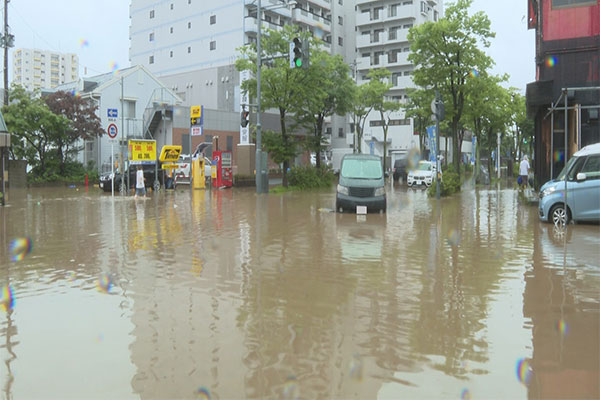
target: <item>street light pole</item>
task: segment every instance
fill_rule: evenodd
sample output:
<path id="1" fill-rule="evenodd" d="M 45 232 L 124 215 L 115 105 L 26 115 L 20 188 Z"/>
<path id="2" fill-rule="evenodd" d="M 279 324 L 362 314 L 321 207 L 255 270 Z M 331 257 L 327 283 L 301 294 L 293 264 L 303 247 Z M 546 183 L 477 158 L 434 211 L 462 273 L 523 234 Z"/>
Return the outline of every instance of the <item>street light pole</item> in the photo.
<path id="1" fill-rule="evenodd" d="M 261 29 L 262 25 L 261 8 L 261 0 L 258 0 L 257 7 L 257 86 L 257 108 L 256 131 L 256 155 L 255 159 L 256 181 L 256 194 L 264 193 L 263 187 L 264 185 L 262 171 L 262 157 L 261 122 L 261 55 Z"/>

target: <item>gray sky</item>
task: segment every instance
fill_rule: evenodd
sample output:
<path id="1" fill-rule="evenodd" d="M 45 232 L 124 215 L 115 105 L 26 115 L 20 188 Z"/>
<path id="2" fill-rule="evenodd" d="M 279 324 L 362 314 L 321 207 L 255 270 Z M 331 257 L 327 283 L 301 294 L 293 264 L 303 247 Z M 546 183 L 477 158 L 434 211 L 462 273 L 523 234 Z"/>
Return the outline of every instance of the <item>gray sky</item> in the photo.
<path id="1" fill-rule="evenodd" d="M 93 75 L 109 72 L 115 63 L 120 68 L 129 66 L 129 0 L 12 0 L 9 4 L 9 25 L 15 37 L 15 48 L 37 48 L 78 54 L 81 66 L 80 74 Z M 492 30 L 497 33 L 487 53 L 497 62 L 492 73 L 497 74 L 509 73 L 510 77 L 508 85 L 517 87 L 524 93 L 525 85 L 535 79 L 534 50 L 534 30 L 528 31 L 526 23 L 527 0 L 474 0 L 472 10 L 485 12 L 492 21 Z M 11 72 L 12 54 L 9 54 L 9 72 Z"/>

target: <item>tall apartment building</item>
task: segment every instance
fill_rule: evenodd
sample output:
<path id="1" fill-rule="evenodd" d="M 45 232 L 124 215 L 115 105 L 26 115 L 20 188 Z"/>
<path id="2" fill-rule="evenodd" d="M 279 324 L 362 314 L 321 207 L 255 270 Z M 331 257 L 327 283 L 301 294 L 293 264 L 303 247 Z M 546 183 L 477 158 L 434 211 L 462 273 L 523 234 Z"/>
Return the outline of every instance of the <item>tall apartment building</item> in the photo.
<path id="1" fill-rule="evenodd" d="M 413 66 L 408 59 L 410 47 L 407 37 L 410 28 L 429 21 L 437 21 L 442 13 L 442 0 L 356 0 L 356 58 L 357 83 L 361 84 L 367 81 L 367 75 L 370 70 L 376 68 L 387 68 L 391 73 L 392 88 L 388 93 L 388 99 L 404 103 L 407 99 L 406 89 L 414 87 L 412 76 Z M 403 112 L 397 112 L 392 119 L 388 135 L 388 156 L 405 153 L 412 147 L 418 146 L 418 139 L 414 134 L 413 120 L 405 117 Z M 372 112 L 369 116 L 365 125 L 362 147 L 363 152 L 371 152 L 379 155 L 383 155 L 383 133 L 379 114 Z"/>
<path id="2" fill-rule="evenodd" d="M 226 0 L 215 2 L 196 0 L 132 0 L 130 7 L 130 61 L 132 65 L 142 64 L 156 75 L 188 105 L 202 104 L 207 108 L 223 111 L 240 112 L 240 76 L 234 65 L 239 53 L 237 48 L 256 41 L 258 27 L 257 0 Z M 355 50 L 354 41 L 354 0 L 262 0 L 262 29 L 264 34 L 267 28 L 280 29 L 287 24 L 294 24 L 322 39 L 333 54 L 340 54 L 350 63 L 354 61 Z M 334 118 L 326 132 L 336 131 L 338 136 L 344 137 L 349 128 L 346 118 Z"/>
<path id="3" fill-rule="evenodd" d="M 62 53 L 33 49 L 22 49 L 16 49 L 13 53 L 13 74 L 12 83 L 21 85 L 27 90 L 32 91 L 36 89 L 51 89 L 61 84 L 78 80 L 79 76 L 79 66 L 78 55 L 71 53 Z"/>

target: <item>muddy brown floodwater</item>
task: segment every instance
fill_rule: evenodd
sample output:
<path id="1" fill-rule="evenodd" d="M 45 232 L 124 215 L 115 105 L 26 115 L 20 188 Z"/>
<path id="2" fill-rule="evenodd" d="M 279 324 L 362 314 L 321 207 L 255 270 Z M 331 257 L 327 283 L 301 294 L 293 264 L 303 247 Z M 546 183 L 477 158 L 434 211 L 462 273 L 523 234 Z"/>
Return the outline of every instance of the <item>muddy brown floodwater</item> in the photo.
<path id="1" fill-rule="evenodd" d="M 8 206 L 0 209 L 0 283 L 4 288 L 4 308 L 0 309 L 0 387 L 5 398 L 143 398 L 154 399 L 187 398 L 235 399 L 244 398 L 363 398 L 600 398 L 600 226 L 572 224 L 565 232 L 538 221 L 536 206 L 523 204 L 513 189 L 467 190 L 438 204 L 422 191 L 396 186 L 388 190 L 388 213 L 363 216 L 331 213 L 336 198 L 333 191 L 256 195 L 253 188 L 211 191 L 151 193 L 147 200 L 109 196 L 94 189 L 34 189 L 9 192 Z M 13 262 L 9 249 L 13 238 L 31 238 L 31 251 Z"/>

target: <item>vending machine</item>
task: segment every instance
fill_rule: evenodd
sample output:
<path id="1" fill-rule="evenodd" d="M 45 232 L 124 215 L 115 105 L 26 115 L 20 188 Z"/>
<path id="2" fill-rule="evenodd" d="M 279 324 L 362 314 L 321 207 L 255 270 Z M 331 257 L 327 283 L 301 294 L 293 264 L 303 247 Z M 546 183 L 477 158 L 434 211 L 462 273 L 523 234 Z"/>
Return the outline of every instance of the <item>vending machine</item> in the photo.
<path id="1" fill-rule="evenodd" d="M 212 184 L 214 188 L 228 187 L 232 187 L 233 183 L 233 170 L 232 151 L 213 151 L 212 174 Z"/>

